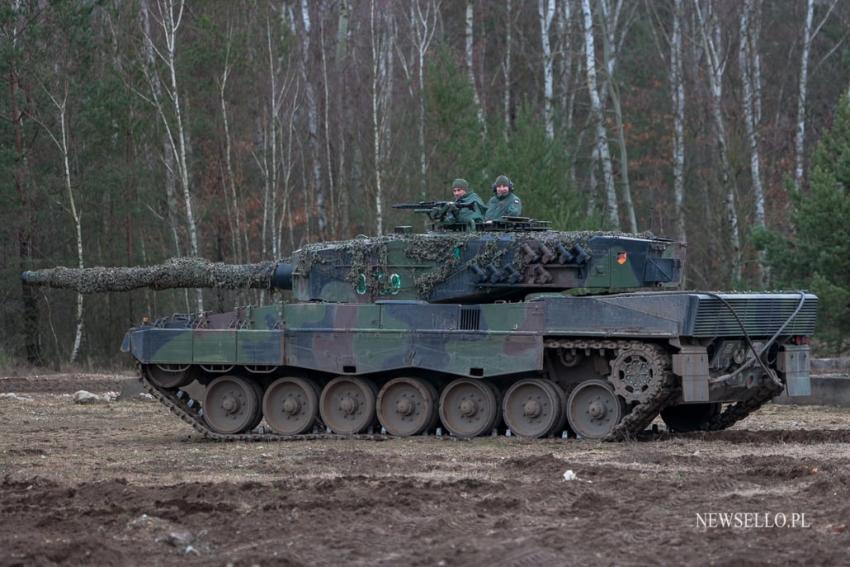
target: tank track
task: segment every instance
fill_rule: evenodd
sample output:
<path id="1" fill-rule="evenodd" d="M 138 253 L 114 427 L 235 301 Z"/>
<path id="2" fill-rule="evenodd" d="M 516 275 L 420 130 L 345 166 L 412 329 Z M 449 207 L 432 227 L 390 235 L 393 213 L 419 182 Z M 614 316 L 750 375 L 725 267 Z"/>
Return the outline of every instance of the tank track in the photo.
<path id="1" fill-rule="evenodd" d="M 635 404 L 614 429 L 604 440 L 609 441 L 622 441 L 636 438 L 643 431 L 648 427 L 668 401 L 677 394 L 677 387 L 675 377 L 671 370 L 672 357 L 661 346 L 639 341 L 616 341 L 608 340 L 602 341 L 548 340 L 544 343 L 546 348 L 566 348 L 580 350 L 598 350 L 603 352 L 609 350 L 615 353 L 621 350 L 632 349 L 639 349 L 644 351 L 656 367 L 663 369 L 661 381 L 655 395 L 645 402 Z"/>
<path id="2" fill-rule="evenodd" d="M 745 399 L 729 405 L 720 413 L 709 421 L 704 429 L 708 431 L 718 431 L 726 429 L 738 422 L 744 419 L 782 392 L 782 386 L 771 382 L 752 391 L 750 396 Z"/>
<path id="3" fill-rule="evenodd" d="M 173 390 L 162 388 L 152 383 L 145 374 L 141 364 L 137 364 L 139 379 L 145 391 L 151 395 L 174 414 L 208 440 L 222 442 L 274 442 L 316 440 L 336 440 L 355 439 L 380 441 L 388 439 L 386 435 L 374 434 L 342 435 L 318 433 L 286 436 L 270 432 L 258 433 L 222 434 L 211 430 L 204 421 L 200 403 L 191 399 L 184 391 L 177 389 Z"/>
<path id="4" fill-rule="evenodd" d="M 643 349 L 655 366 L 663 369 L 662 381 L 654 396 L 648 401 L 635 404 L 605 440 L 610 441 L 623 441 L 635 438 L 649 426 L 664 406 L 677 392 L 675 378 L 671 371 L 671 357 L 661 346 L 637 341 L 598 341 L 546 340 L 545 348 L 565 348 L 581 350 L 618 351 L 625 349 Z M 276 442 L 306 440 L 334 440 L 355 439 L 379 441 L 389 439 L 385 434 L 359 434 L 351 436 L 319 433 L 285 436 L 270 432 L 256 432 L 236 434 L 223 434 L 211 430 L 204 421 L 200 402 L 191 399 L 183 390 L 162 388 L 149 380 L 141 364 L 137 364 L 138 377 L 145 391 L 206 439 L 221 442 Z M 745 417 L 775 395 L 771 393 L 766 399 L 729 424 Z M 718 417 L 724 417 L 726 411 Z"/>

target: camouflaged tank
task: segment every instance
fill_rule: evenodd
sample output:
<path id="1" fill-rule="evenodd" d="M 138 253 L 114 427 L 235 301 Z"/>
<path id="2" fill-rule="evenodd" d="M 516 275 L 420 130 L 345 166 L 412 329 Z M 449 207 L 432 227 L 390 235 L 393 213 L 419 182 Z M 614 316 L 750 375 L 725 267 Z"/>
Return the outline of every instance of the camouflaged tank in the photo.
<path id="1" fill-rule="evenodd" d="M 207 437 L 216 439 L 275 440 L 293 436 L 385 434 L 407 436 L 447 432 L 456 437 L 472 437 L 500 432 L 531 438 L 555 435 L 599 439 L 626 439 L 640 434 L 659 414 L 671 430 L 723 429 L 736 422 L 784 390 L 791 396 L 810 394 L 808 340 L 814 331 L 817 297 L 806 293 L 719 293 L 676 290 L 682 274 L 684 246 L 655 236 L 600 232 L 557 232 L 529 219 L 507 219 L 470 232 L 446 230 L 414 235 L 404 226 L 391 235 L 306 245 L 286 261 L 236 266 L 183 258 L 156 267 L 71 269 L 59 268 L 23 274 L 28 283 L 97 292 L 148 286 L 156 289 L 187 287 L 291 289 L 291 300 L 262 307 L 243 307 L 230 312 L 171 315 L 129 330 L 121 348 L 137 361 L 143 383 L 156 398 Z"/>

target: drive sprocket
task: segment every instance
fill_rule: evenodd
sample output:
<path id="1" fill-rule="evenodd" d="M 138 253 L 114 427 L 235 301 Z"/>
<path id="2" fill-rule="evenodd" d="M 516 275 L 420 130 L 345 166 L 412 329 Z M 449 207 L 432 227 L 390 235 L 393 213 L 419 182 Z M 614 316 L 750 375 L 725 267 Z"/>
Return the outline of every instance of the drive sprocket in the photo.
<path id="1" fill-rule="evenodd" d="M 632 342 L 625 348 L 621 349 L 616 357 L 610 362 L 611 372 L 609 376 L 609 380 L 617 394 L 621 396 L 627 403 L 646 403 L 655 398 L 663 387 L 666 375 L 666 365 L 667 359 L 651 344 Z"/>

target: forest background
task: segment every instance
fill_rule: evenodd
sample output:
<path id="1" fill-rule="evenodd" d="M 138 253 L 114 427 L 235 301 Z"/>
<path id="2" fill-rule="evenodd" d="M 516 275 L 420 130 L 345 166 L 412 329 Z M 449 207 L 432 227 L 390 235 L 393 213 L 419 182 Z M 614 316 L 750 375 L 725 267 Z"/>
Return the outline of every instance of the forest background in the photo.
<path id="1" fill-rule="evenodd" d="M 6 0 L 0 10 L 0 216 L 0 364 L 110 364 L 125 330 L 146 315 L 221 309 L 270 298 L 255 293 L 154 291 L 88 296 L 21 286 L 20 271 L 54 266 L 143 265 L 186 254 L 237 263 L 285 257 L 304 243 L 388 232 L 394 225 L 420 222 L 389 207 L 396 202 L 450 198 L 449 182 L 464 176 L 485 200 L 496 175 L 510 176 L 529 216 L 551 220 L 556 228 L 644 230 L 688 242 L 687 288 L 712 289 L 811 288 L 821 296 L 818 352 L 841 353 L 850 337 L 850 113 L 846 96 L 850 87 L 850 3 L 833 0 L 634 0 L 303 0 L 188 2 L 177 0 Z"/>

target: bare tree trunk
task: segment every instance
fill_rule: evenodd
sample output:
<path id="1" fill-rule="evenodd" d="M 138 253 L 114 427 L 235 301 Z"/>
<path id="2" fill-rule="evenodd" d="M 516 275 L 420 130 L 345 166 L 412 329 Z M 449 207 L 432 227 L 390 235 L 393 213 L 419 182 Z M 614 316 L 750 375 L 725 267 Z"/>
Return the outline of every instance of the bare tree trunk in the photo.
<path id="1" fill-rule="evenodd" d="M 28 159 L 24 144 L 24 122 L 25 112 L 17 106 L 22 90 L 15 57 L 10 57 L 8 66 L 9 80 L 10 120 L 13 125 L 15 143 L 14 162 L 14 183 L 20 209 L 17 232 L 18 269 L 22 272 L 32 269 L 32 216 L 31 201 L 27 189 L 27 169 Z M 21 295 L 23 307 L 22 322 L 24 341 L 24 352 L 28 363 L 34 365 L 43 364 L 38 323 L 38 306 L 34 290 L 29 286 L 21 282 Z M 11 41 L 12 47 L 16 48 L 17 39 L 19 32 L 19 24 L 22 19 L 19 15 L 20 4 L 16 2 L 11 6 L 14 12 L 13 29 Z"/>
<path id="2" fill-rule="evenodd" d="M 165 50 L 157 48 L 154 43 L 147 20 L 149 11 L 146 4 L 147 0 L 143 0 L 142 4 L 146 49 L 155 54 L 165 65 L 169 75 L 170 86 L 166 88 L 162 85 L 153 66 L 146 66 L 144 70 L 150 86 L 152 99 L 148 99 L 156 109 L 170 142 L 183 194 L 185 211 L 190 244 L 190 253 L 197 258 L 201 255 L 197 228 L 194 216 L 188 169 L 187 133 L 184 126 L 176 70 L 176 45 L 177 33 L 182 22 L 184 0 L 178 0 L 179 5 L 175 6 L 175 0 L 157 0 L 159 15 L 155 22 L 162 28 L 165 45 Z M 170 101 L 169 111 L 173 112 L 175 124 L 173 131 L 166 113 L 161 90 L 166 90 L 166 99 Z M 198 312 L 203 311 L 203 294 L 201 289 L 196 289 L 196 305 Z"/>
<path id="3" fill-rule="evenodd" d="M 325 152 L 328 183 L 329 209 L 328 213 L 328 229 L 332 237 L 336 237 L 338 233 L 336 191 L 335 180 L 331 150 L 330 132 L 329 130 L 330 120 L 329 116 L 331 104 L 329 81 L 325 42 L 325 18 L 326 4 L 322 3 L 322 11 L 319 19 L 320 33 L 320 50 L 323 82 L 324 112 L 323 120 L 324 124 Z"/>
<path id="4" fill-rule="evenodd" d="M 261 237 L 260 238 L 261 257 L 264 259 L 268 257 L 268 247 L 274 240 L 273 236 L 268 233 L 274 229 L 270 229 L 270 224 L 274 223 L 274 216 L 272 216 L 272 196 L 270 178 L 270 169 L 268 163 L 269 135 L 266 125 L 263 121 L 262 115 L 257 117 L 257 137 L 260 144 L 260 154 L 258 155 L 256 151 L 252 152 L 255 161 L 260 171 L 263 182 L 262 199 L 263 204 L 262 211 Z"/>
<path id="5" fill-rule="evenodd" d="M 709 64 L 708 76 L 711 96 L 711 109 L 714 125 L 717 145 L 721 163 L 721 183 L 726 193 L 725 205 L 732 256 L 730 267 L 730 275 L 734 283 L 740 282 L 742 265 L 740 236 L 736 200 L 737 189 L 729 160 L 726 133 L 722 107 L 722 80 L 727 62 L 720 55 L 720 41 L 721 31 L 719 23 L 713 11 L 704 16 L 699 0 L 695 0 L 696 13 L 699 20 L 700 30 Z M 711 10 L 711 3 L 706 4 Z"/>
<path id="6" fill-rule="evenodd" d="M 544 120 L 545 132 L 547 139 L 552 140 L 554 136 L 553 93 L 553 57 L 550 42 L 550 33 L 555 14 L 555 0 L 538 0 L 538 15 L 540 24 L 543 59 L 544 108 Z"/>
<path id="7" fill-rule="evenodd" d="M 425 63 L 425 57 L 435 34 L 439 15 L 439 4 L 431 0 L 425 0 L 425 6 L 424 11 L 420 0 L 415 0 L 410 4 L 409 21 L 412 32 L 412 43 L 417 61 L 417 74 L 416 78 L 418 111 L 417 132 L 417 140 L 419 156 L 419 186 L 420 200 L 427 200 L 427 154 L 425 144 L 426 112 L 426 103 L 424 77 Z M 406 61 L 402 58 L 402 64 L 409 86 L 410 95 L 414 96 L 411 78 Z"/>
<path id="8" fill-rule="evenodd" d="M 283 201 L 282 210 L 279 217 L 277 234 L 282 235 L 285 221 L 288 228 L 289 244 L 289 248 L 290 252 L 295 249 L 294 230 L 291 213 L 291 204 L 292 188 L 291 179 L 294 167 L 293 151 L 294 143 L 294 138 L 296 130 L 295 124 L 295 120 L 298 109 L 298 91 L 296 90 L 293 96 L 293 100 L 292 105 L 289 111 L 289 117 L 286 126 L 286 143 L 281 145 L 285 147 L 285 154 L 282 149 L 281 161 L 283 165 Z M 282 242 L 278 244 L 278 251 L 282 250 Z"/>
<path id="9" fill-rule="evenodd" d="M 583 26 L 586 62 L 586 73 L 591 105 L 591 110 L 595 124 L 596 134 L 595 146 L 601 161 L 606 192 L 606 215 L 610 228 L 620 229 L 618 205 L 608 144 L 607 134 L 597 82 L 595 56 L 595 51 L 592 15 L 589 0 L 582 0 Z"/>
<path id="10" fill-rule="evenodd" d="M 346 130 L 341 119 L 338 131 L 337 151 L 338 163 L 337 169 L 340 179 L 340 188 L 338 202 L 340 223 L 339 230 L 342 235 L 348 235 L 350 222 L 349 207 L 350 209 L 349 190 L 343 187 L 342 175 L 345 170 L 345 159 L 347 147 Z M 350 0 L 341 0 L 338 4 L 339 8 L 337 32 L 336 73 L 338 77 L 344 77 L 344 71 L 349 51 L 348 46 L 349 40 Z M 338 110 L 343 108 L 343 91 L 339 87 L 336 91 Z"/>
<path id="11" fill-rule="evenodd" d="M 64 91 L 61 100 L 45 88 L 47 94 L 55 108 L 59 123 L 60 132 L 58 136 L 45 124 L 39 121 L 39 123 L 59 150 L 62 160 L 63 180 L 68 201 L 69 210 L 74 226 L 75 240 L 78 268 L 84 269 L 83 244 L 80 213 L 78 209 L 71 180 L 68 136 L 67 113 L 68 84 L 66 79 L 62 87 Z M 78 293 L 76 300 L 75 330 L 74 341 L 68 361 L 73 364 L 78 361 L 84 322 L 84 303 L 82 293 Z"/>
<path id="12" fill-rule="evenodd" d="M 465 32 L 465 56 L 468 75 L 470 83 L 473 89 L 473 95 L 479 124 L 482 130 L 482 136 L 486 136 L 487 127 L 475 77 L 473 57 L 474 47 L 474 0 L 467 0 L 466 7 Z"/>
<path id="13" fill-rule="evenodd" d="M 170 97 L 173 103 L 179 144 L 178 149 L 177 161 L 183 195 L 191 253 L 194 257 L 200 257 L 199 239 L 194 216 L 188 169 L 186 133 L 183 122 L 176 71 L 176 35 L 181 22 L 184 6 L 183 0 L 180 0 L 178 13 L 175 18 L 174 9 L 174 0 L 159 0 L 161 14 L 166 8 L 168 13 L 164 13 L 162 23 L 165 34 L 168 51 L 167 62 L 171 83 L 171 93 Z M 204 311 L 202 289 L 196 289 L 196 304 L 199 312 Z"/>
<path id="14" fill-rule="evenodd" d="M 232 147 L 227 107 L 225 94 L 227 82 L 232 66 L 229 60 L 230 50 L 230 37 L 228 37 L 225 65 L 219 83 L 219 96 L 225 136 L 225 153 L 226 175 L 224 182 L 225 194 L 229 221 L 232 221 L 231 232 L 231 240 L 236 263 L 246 262 L 242 252 L 242 226 L 239 199 L 237 192 L 232 164 Z"/>
<path id="15" fill-rule="evenodd" d="M 746 0 L 740 18 L 739 70 L 741 75 L 745 124 L 750 154 L 750 165 L 755 201 L 755 225 L 759 227 L 765 227 L 765 200 L 760 163 L 758 123 L 756 117 L 757 108 L 755 87 L 753 77 L 755 55 L 758 51 L 758 38 L 753 33 L 755 8 L 753 0 Z"/>
<path id="16" fill-rule="evenodd" d="M 304 85 L 307 105 L 308 133 L 311 157 L 312 193 L 315 199 L 317 225 L 319 239 L 326 238 L 327 228 L 326 192 L 321 180 L 321 164 L 318 134 L 318 106 L 314 86 L 308 76 L 307 69 L 310 51 L 311 29 L 311 21 L 308 0 L 301 0 L 301 11 L 303 27 L 301 57 L 300 61 L 302 78 Z"/>
<path id="17" fill-rule="evenodd" d="M 267 18 L 267 42 L 269 69 L 270 91 L 268 126 L 269 131 L 268 138 L 268 157 L 264 156 L 264 160 L 267 170 L 267 182 L 269 186 L 270 201 L 269 224 L 272 258 L 279 258 L 279 248 L 280 236 L 277 230 L 275 220 L 277 216 L 278 182 L 277 144 L 278 136 L 278 115 L 282 97 L 282 88 L 278 92 L 277 81 L 279 69 L 275 64 L 275 58 L 272 41 L 271 24 Z"/>
<path id="18" fill-rule="evenodd" d="M 619 48 L 627 30 L 622 30 L 622 35 L 618 41 L 617 30 L 624 0 L 617 0 L 613 10 L 608 0 L 598 0 L 602 12 L 603 40 L 603 56 L 607 73 L 607 91 L 612 103 L 618 140 L 623 203 L 629 223 L 629 229 L 635 234 L 638 230 L 636 216 L 632 200 L 629 176 L 628 156 L 625 138 L 625 131 L 618 87 L 615 78 L 615 71 Z"/>
<path id="19" fill-rule="evenodd" d="M 803 33 L 803 45 L 801 57 L 799 87 L 797 103 L 797 122 L 795 140 L 795 189 L 799 192 L 802 188 L 804 176 L 804 153 L 806 118 L 805 116 L 806 110 L 807 85 L 809 54 L 813 35 L 812 31 L 814 7 L 814 0 L 807 0 L 806 18 Z"/>
<path id="20" fill-rule="evenodd" d="M 685 111 L 685 100 L 682 37 L 682 0 L 674 0 L 674 8 L 672 34 L 670 45 L 670 80 L 674 120 L 673 157 L 674 195 L 676 213 L 676 228 L 677 240 L 687 245 L 687 236 L 685 218 L 685 187 L 684 183 L 685 163 L 685 142 L 684 133 Z"/>
<path id="21" fill-rule="evenodd" d="M 388 118 L 389 102 L 392 90 L 392 32 L 387 33 L 388 22 L 377 22 L 381 29 L 376 28 L 376 11 L 375 0 L 370 2 L 370 40 L 372 60 L 372 88 L 371 92 L 373 137 L 373 158 L 375 170 L 375 217 L 377 234 L 383 234 L 383 171 L 387 150 L 390 146 L 388 127 Z M 384 20 L 387 16 L 383 14 L 378 14 L 379 19 Z"/>
<path id="22" fill-rule="evenodd" d="M 144 40 L 144 50 L 145 54 L 143 70 L 151 91 L 151 98 L 145 97 L 155 108 L 163 126 L 163 158 L 168 221 L 177 256 L 183 256 L 180 229 L 176 174 L 177 168 L 175 161 L 177 155 L 171 130 L 162 105 L 163 95 L 163 88 L 161 79 L 155 68 L 157 55 L 161 60 L 164 56 L 154 46 L 150 24 L 150 12 L 148 0 L 141 0 L 140 7 Z M 183 293 L 187 313 L 192 310 L 187 289 Z"/>
<path id="23" fill-rule="evenodd" d="M 558 11 L 557 26 L 559 50 L 561 54 L 561 63 L 559 77 L 561 104 L 561 111 L 564 117 L 562 125 L 567 131 L 573 128 L 575 94 L 578 89 L 573 85 L 573 74 L 572 69 L 573 65 L 572 28 L 573 23 L 572 0 L 561 0 L 561 7 Z"/>

